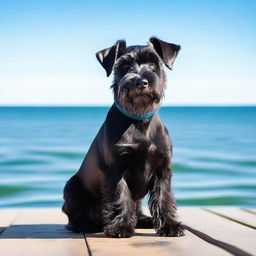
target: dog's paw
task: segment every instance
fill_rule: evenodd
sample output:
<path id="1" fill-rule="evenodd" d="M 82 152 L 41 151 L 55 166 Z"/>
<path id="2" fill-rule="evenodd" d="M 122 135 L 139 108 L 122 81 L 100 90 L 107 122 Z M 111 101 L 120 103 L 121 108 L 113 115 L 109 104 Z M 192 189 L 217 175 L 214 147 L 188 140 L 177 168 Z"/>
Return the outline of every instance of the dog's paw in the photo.
<path id="1" fill-rule="evenodd" d="M 158 230 L 157 233 L 157 234 L 161 236 L 174 237 L 180 237 L 185 235 L 184 232 L 184 228 L 179 222 L 178 224 L 172 225 L 166 225 Z"/>
<path id="2" fill-rule="evenodd" d="M 104 229 L 104 233 L 108 236 L 114 238 L 127 238 L 131 237 L 134 233 L 134 230 L 132 228 L 128 227 L 118 226 L 120 227 L 107 227 Z"/>
<path id="3" fill-rule="evenodd" d="M 153 224 L 152 217 L 147 216 L 143 215 L 139 215 L 141 216 L 138 216 L 138 220 L 137 223 L 136 228 L 149 229 L 153 228 Z"/>

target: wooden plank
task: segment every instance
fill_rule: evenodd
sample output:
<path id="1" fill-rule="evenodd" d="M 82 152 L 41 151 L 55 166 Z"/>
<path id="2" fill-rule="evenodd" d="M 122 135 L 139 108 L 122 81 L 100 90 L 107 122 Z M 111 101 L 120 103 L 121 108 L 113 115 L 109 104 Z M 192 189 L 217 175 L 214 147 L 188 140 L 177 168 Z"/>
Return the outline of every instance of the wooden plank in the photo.
<path id="1" fill-rule="evenodd" d="M 245 208 L 241 208 L 241 210 L 245 211 L 252 214 L 256 214 L 256 210 L 255 209 Z"/>
<path id="2" fill-rule="evenodd" d="M 243 209 L 232 207 L 212 207 L 214 208 L 205 209 L 213 213 L 221 216 L 230 220 L 254 229 L 256 229 L 256 215 L 250 213 L 242 210 Z"/>
<path id="3" fill-rule="evenodd" d="M 18 209 L 1 209 L 0 212 L 0 237 L 2 233 L 5 230 L 15 218 L 18 215 L 19 211 Z"/>
<path id="4" fill-rule="evenodd" d="M 187 225 L 189 230 L 193 232 L 200 237 L 211 243 L 215 244 L 236 255 L 256 255 L 256 234 L 255 230 L 239 224 L 217 215 L 213 214 L 202 209 L 194 208 L 180 208 L 179 211 L 183 223 Z"/>
<path id="5" fill-rule="evenodd" d="M 12 224 L 12 225 L 3 232 L 0 241 L 0 255 L 23 256 L 34 255 L 32 256 L 59 255 L 65 256 L 70 255 L 88 255 L 88 254 L 84 238 L 82 234 L 75 234 L 65 229 L 64 225 L 67 221 L 65 215 L 58 209 L 27 209 L 21 211 Z"/>
<path id="6" fill-rule="evenodd" d="M 129 255 L 138 254 L 150 256 L 155 255 L 229 255 L 228 251 L 236 255 L 256 255 L 256 247 L 255 242 L 256 236 L 256 232 L 253 228 L 249 228 L 236 222 L 230 220 L 225 217 L 216 215 L 216 213 L 228 216 L 242 222 L 252 225 L 255 215 L 251 213 L 250 218 L 239 211 L 246 212 L 235 208 L 231 209 L 223 208 L 211 208 L 212 213 L 206 211 L 202 209 L 188 208 L 179 209 L 181 218 L 188 227 L 191 232 L 186 231 L 186 236 L 178 238 L 162 237 L 156 236 L 154 230 L 137 230 L 135 237 L 124 239 L 113 239 L 105 237 L 102 233 L 86 235 L 87 242 L 93 255 L 118 255 L 122 254 L 122 256 Z M 66 224 L 66 216 L 58 209 L 28 209 L 24 210 L 0 210 L 0 226 L 7 227 L 0 237 L 0 255 L 22 256 L 23 255 L 44 255 L 48 253 L 50 255 L 88 255 L 84 239 L 82 234 L 76 234 L 66 230 L 63 225 Z M 212 245 L 211 243 L 218 245 L 216 246 Z M 7 226 L 12 223 L 10 227 Z"/>
<path id="7" fill-rule="evenodd" d="M 109 256 L 120 255 L 125 256 L 138 255 L 142 255 L 153 256 L 158 255 L 165 256 L 169 255 L 176 256 L 174 255 L 185 256 L 196 256 L 201 255 L 214 256 L 231 255 L 222 249 L 208 243 L 202 240 L 188 231 L 186 231 L 185 236 L 176 238 L 170 237 L 160 237 L 156 235 L 154 230 L 138 229 L 134 237 L 128 238 L 123 238 L 119 239 L 115 238 L 109 238 L 105 237 L 103 233 L 93 234 L 86 234 L 86 239 L 89 245 L 89 247 L 93 256 Z"/>

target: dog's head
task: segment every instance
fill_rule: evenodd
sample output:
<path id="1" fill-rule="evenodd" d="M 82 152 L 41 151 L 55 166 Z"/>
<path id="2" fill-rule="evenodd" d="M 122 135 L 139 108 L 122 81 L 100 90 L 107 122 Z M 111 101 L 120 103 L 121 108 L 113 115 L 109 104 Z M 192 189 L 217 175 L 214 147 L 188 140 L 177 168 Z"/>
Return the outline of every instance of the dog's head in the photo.
<path id="1" fill-rule="evenodd" d="M 126 42 L 123 40 L 118 41 L 114 46 L 95 53 L 97 58 L 106 71 L 108 77 L 114 69 L 114 81 L 112 86 L 114 93 L 115 101 L 130 113 L 139 115 L 159 109 L 166 85 L 166 80 L 165 73 L 163 69 L 163 63 L 171 70 L 174 62 L 174 61 L 180 49 L 180 45 L 171 44 L 158 39 L 152 36 L 149 41 L 148 45 L 142 46 L 134 46 L 126 47 Z"/>

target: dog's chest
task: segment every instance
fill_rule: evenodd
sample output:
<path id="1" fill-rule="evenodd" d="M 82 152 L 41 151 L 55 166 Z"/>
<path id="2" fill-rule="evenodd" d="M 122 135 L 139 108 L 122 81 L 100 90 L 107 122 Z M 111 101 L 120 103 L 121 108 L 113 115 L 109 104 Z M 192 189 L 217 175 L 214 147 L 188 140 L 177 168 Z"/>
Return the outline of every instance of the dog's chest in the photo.
<path id="1" fill-rule="evenodd" d="M 125 180 L 126 180 L 134 199 L 141 199 L 148 191 L 152 182 L 153 177 L 160 171 L 168 166 L 170 158 L 170 146 L 168 137 L 164 131 L 164 127 L 156 117 L 148 124 L 143 123 L 140 125 L 133 124 L 124 132 L 120 138 L 112 147 L 113 164 L 114 162 L 117 169 L 116 169 L 120 176 L 124 176 Z"/>
<path id="2" fill-rule="evenodd" d="M 150 146 L 145 149 L 144 155 L 140 152 L 134 152 L 134 156 L 133 154 L 131 154 L 130 159 L 130 164 L 128 164 L 127 181 L 129 187 L 133 197 L 136 200 L 143 198 L 147 193 L 149 189 L 152 178 L 154 175 L 156 170 L 156 166 L 153 160 L 158 153 L 158 151 L 155 145 L 151 144 Z"/>
<path id="3" fill-rule="evenodd" d="M 150 183 L 157 170 L 162 167 L 158 165 L 164 157 L 161 152 L 153 142 L 144 140 L 134 143 L 125 143 L 117 145 L 119 153 L 116 159 L 119 164 L 120 170 L 122 170 L 124 176 L 130 190 L 132 194 L 133 199 L 137 200 L 143 198 L 147 193 L 149 189 Z"/>

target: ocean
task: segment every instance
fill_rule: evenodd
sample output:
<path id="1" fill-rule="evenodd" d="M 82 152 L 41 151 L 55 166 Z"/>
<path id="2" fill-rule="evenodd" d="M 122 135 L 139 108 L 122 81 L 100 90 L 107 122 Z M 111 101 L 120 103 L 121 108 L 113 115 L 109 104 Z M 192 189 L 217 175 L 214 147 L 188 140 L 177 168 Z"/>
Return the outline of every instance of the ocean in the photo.
<path id="1" fill-rule="evenodd" d="M 256 107 L 162 107 L 159 114 L 169 131 L 174 145 L 174 154 L 172 162 L 173 176 L 172 185 L 177 201 L 178 206 L 211 206 L 218 205 L 256 207 Z M 92 141 L 105 118 L 109 107 L 0 107 L 0 207 L 59 207 L 63 204 L 62 193 L 65 183 L 78 169 Z M 142 203 L 147 203 L 146 197 Z"/>

